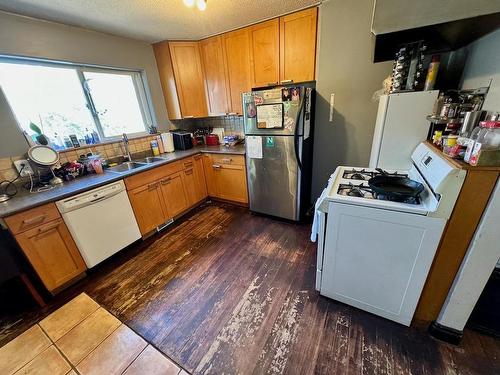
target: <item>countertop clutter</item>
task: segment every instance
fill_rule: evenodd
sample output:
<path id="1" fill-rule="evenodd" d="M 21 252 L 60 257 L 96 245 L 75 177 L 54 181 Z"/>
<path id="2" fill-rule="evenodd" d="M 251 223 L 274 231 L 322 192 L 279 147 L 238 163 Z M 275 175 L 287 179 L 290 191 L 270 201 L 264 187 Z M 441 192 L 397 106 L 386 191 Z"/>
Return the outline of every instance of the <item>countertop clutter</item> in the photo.
<path id="1" fill-rule="evenodd" d="M 103 174 L 92 174 L 64 183 L 49 190 L 37 193 L 31 193 L 24 189 L 20 189 L 18 194 L 7 202 L 0 203 L 0 218 L 4 217 L 35 207 L 80 193 L 116 181 L 121 180 L 129 176 L 149 170 L 165 164 L 171 163 L 191 156 L 200 153 L 228 154 L 241 155 L 245 155 L 245 150 L 244 145 L 239 145 L 232 147 L 220 146 L 201 146 L 186 150 L 159 155 L 166 160 L 142 166 L 143 167 L 121 173 L 116 173 L 106 172 Z"/>

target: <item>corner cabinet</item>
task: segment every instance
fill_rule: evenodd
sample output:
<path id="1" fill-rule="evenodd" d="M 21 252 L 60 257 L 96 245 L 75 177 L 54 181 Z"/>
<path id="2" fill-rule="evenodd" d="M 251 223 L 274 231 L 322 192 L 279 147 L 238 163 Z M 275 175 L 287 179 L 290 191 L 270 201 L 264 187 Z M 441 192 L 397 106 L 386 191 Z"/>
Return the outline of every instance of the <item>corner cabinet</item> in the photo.
<path id="1" fill-rule="evenodd" d="M 212 197 L 247 205 L 248 203 L 248 194 L 245 161 L 245 157 L 240 155 L 218 154 L 204 154 L 204 160 L 205 174 L 207 181 L 208 195 Z"/>
<path id="2" fill-rule="evenodd" d="M 313 7 L 305 10 L 280 17 L 280 82 L 300 82 L 314 80 L 315 76 L 316 50 L 317 28 L 317 7 Z"/>
<path id="3" fill-rule="evenodd" d="M 60 288 L 85 272 L 86 266 L 71 235 L 54 204 L 51 203 L 5 218 L 5 222 L 14 236 L 21 249 L 48 291 L 55 292 Z"/>
<path id="4" fill-rule="evenodd" d="M 242 29 L 227 33 L 222 35 L 223 43 L 223 49 L 226 61 L 227 76 L 229 95 L 230 112 L 242 115 L 242 93 L 247 92 L 251 90 L 250 48 L 250 43 L 249 28 Z"/>
<path id="5" fill-rule="evenodd" d="M 226 62 L 222 46 L 222 36 L 217 36 L 200 41 L 200 52 L 205 75 L 208 101 L 208 111 L 209 115 L 224 115 L 230 111 L 229 106 L 229 94 L 227 85 L 226 68 Z"/>
<path id="6" fill-rule="evenodd" d="M 173 69 L 176 82 L 182 117 L 204 117 L 208 115 L 205 86 L 205 82 L 198 42 L 170 42 L 169 46 Z"/>

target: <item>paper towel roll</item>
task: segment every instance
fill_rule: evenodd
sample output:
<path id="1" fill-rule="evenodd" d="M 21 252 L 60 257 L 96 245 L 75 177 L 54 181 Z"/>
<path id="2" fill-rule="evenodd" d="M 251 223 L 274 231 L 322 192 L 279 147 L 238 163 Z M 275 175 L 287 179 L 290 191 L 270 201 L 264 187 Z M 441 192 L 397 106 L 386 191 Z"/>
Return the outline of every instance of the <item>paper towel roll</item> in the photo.
<path id="1" fill-rule="evenodd" d="M 173 135 L 170 133 L 163 133 L 161 134 L 161 138 L 163 145 L 165 153 L 166 152 L 173 152 L 174 150 Z"/>

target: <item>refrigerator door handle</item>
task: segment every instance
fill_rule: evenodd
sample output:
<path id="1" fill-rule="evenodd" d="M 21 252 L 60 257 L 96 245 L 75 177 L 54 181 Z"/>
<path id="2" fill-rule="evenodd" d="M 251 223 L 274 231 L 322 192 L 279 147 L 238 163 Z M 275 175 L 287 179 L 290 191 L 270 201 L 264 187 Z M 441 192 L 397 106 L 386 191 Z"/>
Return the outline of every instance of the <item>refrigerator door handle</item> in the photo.
<path id="1" fill-rule="evenodd" d="M 295 125 L 294 134 L 294 147 L 295 155 L 297 162 L 299 170 L 301 170 L 302 172 L 303 167 L 298 147 L 299 145 L 299 138 L 298 134 L 299 124 L 298 122 L 301 118 L 304 105 L 305 101 L 305 89 L 304 91 L 304 95 L 302 95 L 302 97 L 298 113 L 297 122 Z"/>

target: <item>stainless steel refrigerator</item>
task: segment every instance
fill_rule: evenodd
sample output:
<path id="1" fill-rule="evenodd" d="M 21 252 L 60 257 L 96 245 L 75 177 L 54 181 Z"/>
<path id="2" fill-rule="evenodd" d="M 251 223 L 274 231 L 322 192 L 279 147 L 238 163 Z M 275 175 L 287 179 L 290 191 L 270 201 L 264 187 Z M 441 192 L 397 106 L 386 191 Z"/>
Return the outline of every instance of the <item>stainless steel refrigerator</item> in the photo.
<path id="1" fill-rule="evenodd" d="M 243 107 L 249 203 L 251 211 L 270 215 L 294 221 L 301 221 L 311 204 L 310 198 L 313 136 L 313 121 L 315 98 L 315 83 L 294 84 L 254 90 L 243 94 Z"/>

